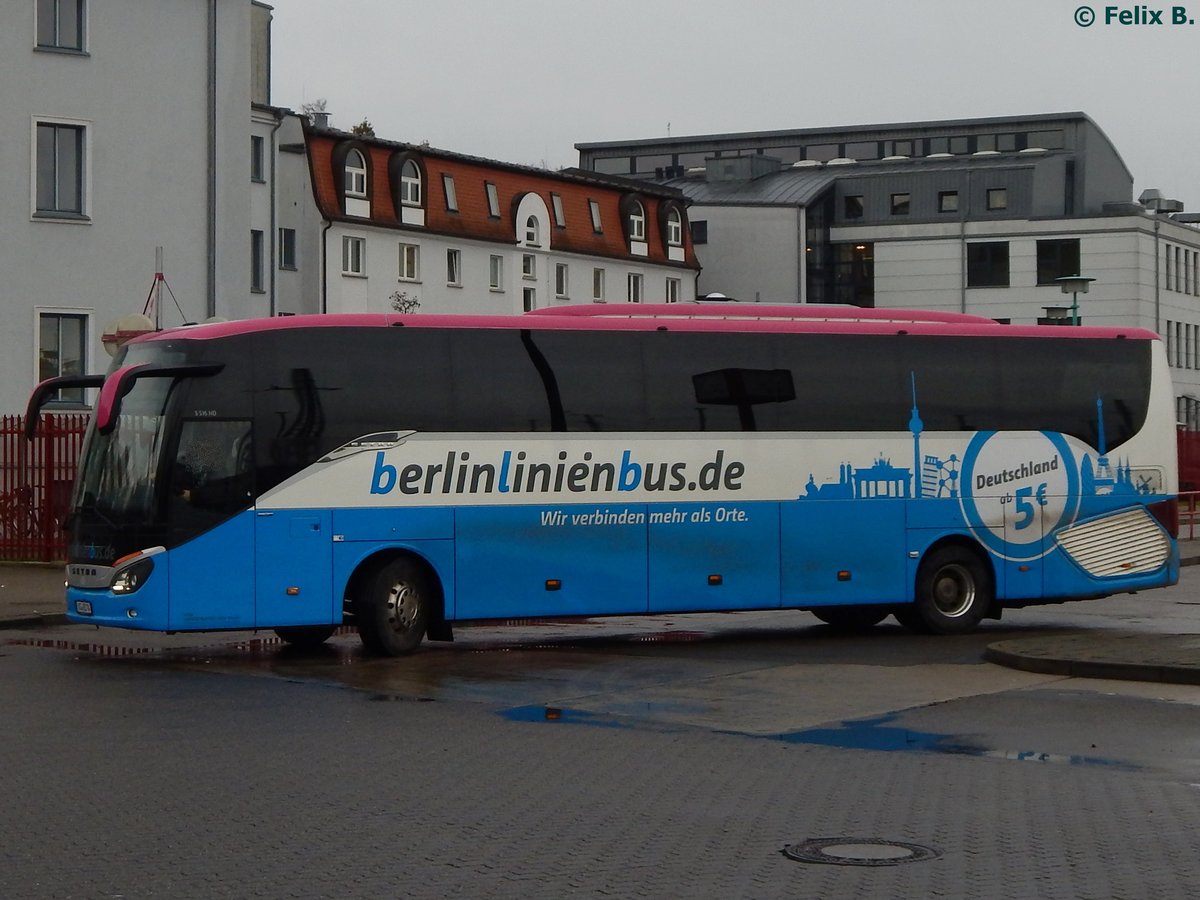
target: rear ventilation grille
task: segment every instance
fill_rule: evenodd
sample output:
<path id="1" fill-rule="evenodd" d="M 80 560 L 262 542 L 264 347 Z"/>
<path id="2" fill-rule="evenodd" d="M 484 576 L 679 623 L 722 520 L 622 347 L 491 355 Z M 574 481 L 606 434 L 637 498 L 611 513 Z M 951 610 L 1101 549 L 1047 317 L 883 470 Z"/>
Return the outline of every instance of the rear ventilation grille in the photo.
<path id="1" fill-rule="evenodd" d="M 1162 567 L 1170 557 L 1170 542 L 1164 531 L 1144 508 L 1139 507 L 1110 516 L 1086 522 L 1060 531 L 1055 538 L 1057 544 L 1082 568 L 1089 574 L 1096 577 L 1117 577 L 1153 572 Z"/>

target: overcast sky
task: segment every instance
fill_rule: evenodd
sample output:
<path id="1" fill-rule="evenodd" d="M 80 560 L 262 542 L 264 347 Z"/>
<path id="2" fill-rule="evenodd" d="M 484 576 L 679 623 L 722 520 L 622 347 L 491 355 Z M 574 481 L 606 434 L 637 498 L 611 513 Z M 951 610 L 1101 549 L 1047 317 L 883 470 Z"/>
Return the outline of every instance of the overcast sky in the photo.
<path id="1" fill-rule="evenodd" d="M 1105 6 L 1093 5 L 1098 20 L 1088 28 L 1075 23 L 1079 0 L 826 0 L 500 0 L 267 0 L 274 3 L 272 103 L 294 109 L 323 97 L 335 127 L 346 129 L 367 118 L 380 138 L 417 143 L 510 162 L 558 168 L 578 164 L 575 142 L 942 119 L 1083 111 L 1110 137 L 1135 177 L 1134 198 L 1151 186 L 1200 213 L 1200 120 L 1196 102 L 1200 61 L 1200 0 L 1195 0 L 1196 26 L 1104 24 Z M 1170 22 L 1173 6 L 1164 4 L 1163 22 Z"/>

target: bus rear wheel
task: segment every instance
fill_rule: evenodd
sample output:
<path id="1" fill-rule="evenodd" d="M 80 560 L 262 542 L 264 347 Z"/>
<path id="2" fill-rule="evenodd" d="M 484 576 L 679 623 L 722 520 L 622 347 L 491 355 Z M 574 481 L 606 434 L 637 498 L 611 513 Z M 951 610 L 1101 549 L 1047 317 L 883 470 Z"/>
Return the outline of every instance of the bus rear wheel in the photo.
<path id="1" fill-rule="evenodd" d="M 963 634 L 973 631 L 987 612 L 993 600 L 994 588 L 990 571 L 977 554 L 964 547 L 950 545 L 936 549 L 925 558 L 917 573 L 915 604 L 896 616 L 905 626 L 937 634 Z"/>
<path id="2" fill-rule="evenodd" d="M 274 629 L 276 635 L 282 640 L 290 645 L 300 648 L 309 649 L 319 646 L 325 642 L 335 631 L 335 625 L 314 625 L 312 626 L 297 626 L 281 627 Z"/>
<path id="3" fill-rule="evenodd" d="M 362 643 L 369 652 L 389 656 L 405 655 L 414 651 L 424 638 L 429 620 L 431 602 L 435 592 L 432 581 L 424 567 L 410 557 L 400 557 L 384 564 L 366 580 L 355 600 L 355 617 Z"/>
<path id="4" fill-rule="evenodd" d="M 843 606 L 814 609 L 810 610 L 819 620 L 838 630 L 849 631 L 858 631 L 870 628 L 878 624 L 889 614 L 889 610 L 876 607 L 864 606 Z"/>

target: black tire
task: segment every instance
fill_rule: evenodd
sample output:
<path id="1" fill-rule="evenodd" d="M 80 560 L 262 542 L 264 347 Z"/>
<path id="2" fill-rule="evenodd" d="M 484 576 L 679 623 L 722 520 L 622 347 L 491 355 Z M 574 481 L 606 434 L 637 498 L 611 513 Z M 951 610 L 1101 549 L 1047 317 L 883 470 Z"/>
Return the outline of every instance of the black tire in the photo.
<path id="1" fill-rule="evenodd" d="M 889 614 L 889 610 L 871 606 L 838 606 L 818 608 L 809 611 L 820 620 L 837 630 L 846 631 L 859 631 L 868 629 L 878 624 Z"/>
<path id="2" fill-rule="evenodd" d="M 399 656 L 411 653 L 419 646 L 426 632 L 435 591 L 433 582 L 424 566 L 410 557 L 399 557 L 386 563 L 366 578 L 354 601 L 354 613 L 362 643 L 370 653 L 388 656 Z"/>
<path id="3" fill-rule="evenodd" d="M 274 629 L 276 635 L 282 640 L 292 646 L 300 648 L 314 648 L 320 646 L 334 633 L 336 626 L 332 625 L 313 625 L 311 626 L 296 626 L 282 627 Z"/>
<path id="4" fill-rule="evenodd" d="M 915 620 L 922 626 L 921 630 L 937 634 L 964 634 L 973 631 L 990 608 L 994 597 L 994 584 L 990 569 L 975 552 L 961 546 L 949 545 L 934 550 L 921 562 L 916 579 L 916 596 L 912 611 Z M 904 624 L 903 616 L 909 614 L 907 609 L 896 616 Z"/>

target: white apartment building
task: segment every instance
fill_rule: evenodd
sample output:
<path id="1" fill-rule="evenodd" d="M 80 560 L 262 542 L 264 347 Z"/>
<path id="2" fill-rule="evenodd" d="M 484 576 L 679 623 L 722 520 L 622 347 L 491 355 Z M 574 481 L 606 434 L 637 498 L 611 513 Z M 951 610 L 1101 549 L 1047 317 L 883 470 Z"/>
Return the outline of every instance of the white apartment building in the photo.
<path id="1" fill-rule="evenodd" d="M 270 7 L 246 0 L 10 0 L 0 6 L 0 56 L 4 61 L 5 102 L 0 109 L 0 318 L 0 412 L 19 413 L 36 381 L 52 375 L 102 370 L 109 363 L 100 339 L 105 327 L 120 317 L 142 312 L 155 279 L 156 247 L 165 254 L 164 325 L 243 314 L 250 292 L 242 293 L 250 266 L 251 207 L 246 203 L 252 100 L 268 101 Z"/>

